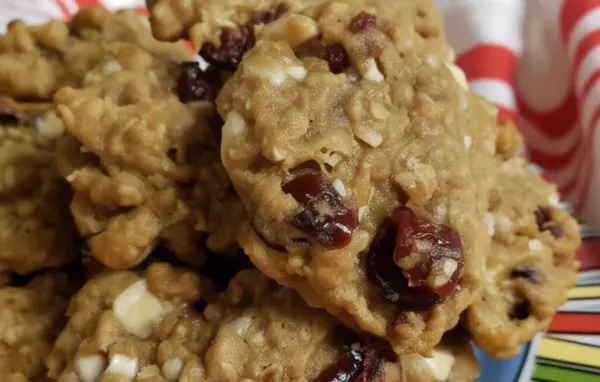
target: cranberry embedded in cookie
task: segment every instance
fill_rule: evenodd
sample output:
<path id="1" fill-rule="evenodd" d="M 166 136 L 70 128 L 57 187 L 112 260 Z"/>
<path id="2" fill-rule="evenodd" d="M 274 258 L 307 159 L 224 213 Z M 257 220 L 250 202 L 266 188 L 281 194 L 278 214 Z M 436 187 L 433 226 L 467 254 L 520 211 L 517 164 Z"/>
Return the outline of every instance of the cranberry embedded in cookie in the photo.
<path id="1" fill-rule="evenodd" d="M 357 209 L 349 204 L 340 193 L 340 189 L 336 190 L 335 185 L 329 183 L 327 179 L 318 171 L 308 169 L 292 172 L 291 179 L 282 185 L 282 190 L 286 193 L 292 195 L 302 206 L 299 212 L 291 217 L 290 224 L 296 228 L 307 233 L 320 244 L 331 248 L 343 247 L 351 241 L 352 233 L 358 225 Z"/>
<path id="2" fill-rule="evenodd" d="M 194 273 L 184 269 L 176 269 L 165 263 L 153 263 L 144 272 L 108 271 L 93 277 L 73 298 L 68 314 L 69 320 L 56 342 L 47 361 L 50 378 L 80 382 L 107 378 L 167 381 L 212 381 L 235 382 L 243 380 L 264 381 L 295 381 L 300 380 L 334 382 L 337 375 L 353 375 L 355 381 L 365 377 L 379 378 L 383 381 L 396 382 L 401 380 L 402 361 L 381 344 L 360 336 L 345 328 L 324 311 L 309 307 L 294 291 L 280 286 L 255 270 L 240 272 L 230 283 L 226 291 L 217 299 L 208 298 L 208 304 L 202 312 L 194 308 L 196 302 L 207 297 L 204 283 Z"/>
<path id="3" fill-rule="evenodd" d="M 197 266 L 203 263 L 207 250 L 222 253 L 235 253 L 238 248 L 236 241 L 237 229 L 246 216 L 242 203 L 233 189 L 219 158 L 218 141 L 213 125 L 219 121 L 212 102 L 218 87 L 218 79 L 206 72 L 188 55 L 184 61 L 155 56 L 126 42 L 108 44 L 107 49 L 122 52 L 123 65 L 117 63 L 108 73 L 103 66 L 89 73 L 82 88 L 62 88 L 55 97 L 57 111 L 69 135 L 60 141 L 57 150 L 59 170 L 74 191 L 71 210 L 80 234 L 86 238 L 93 256 L 111 269 L 128 269 L 140 264 L 157 245 L 166 245 L 182 260 Z"/>
<path id="4" fill-rule="evenodd" d="M 298 13 L 288 13 L 258 31 L 256 44 L 244 57 L 235 74 L 226 83 L 216 102 L 223 121 L 221 152 L 222 161 L 252 220 L 240 233 L 241 246 L 261 272 L 294 289 L 312 305 L 326 309 L 344 323 L 389 340 L 396 353 L 428 352 L 457 321 L 476 293 L 483 274 L 483 260 L 490 246 L 483 221 L 494 171 L 496 128 L 494 109 L 466 90 L 457 69 L 445 58 L 443 49 L 429 55 L 430 41 L 417 39 L 410 50 L 400 40 L 420 35 L 414 30 L 402 36 L 392 25 L 382 2 L 337 1 Z M 411 1 L 405 6 L 388 10 L 400 19 L 418 16 Z"/>
<path id="5" fill-rule="evenodd" d="M 575 283 L 578 262 L 574 257 L 574 253 L 580 242 L 577 222 L 569 215 L 558 207 L 558 196 L 555 186 L 550 184 L 529 168 L 526 160 L 516 155 L 515 143 L 523 141 L 520 135 L 512 126 L 505 124 L 497 142 L 497 162 L 499 176 L 491 191 L 489 211 L 486 215 L 489 233 L 492 238 L 492 249 L 486 261 L 487 265 L 486 275 L 487 283 L 483 284 L 481 296 L 467 309 L 466 322 L 476 344 L 493 357 L 503 359 L 517 355 L 522 345 L 530 340 L 539 332 L 546 329 L 556 311 L 566 300 L 567 292 Z"/>
<path id="6" fill-rule="evenodd" d="M 370 280 L 378 286 L 385 298 L 404 310 L 426 310 L 454 294 L 464 266 L 464 260 L 460 238 L 451 228 L 434 224 L 417 215 L 408 207 L 402 207 L 393 212 L 393 218 L 384 222 L 369 248 L 367 272 Z"/>

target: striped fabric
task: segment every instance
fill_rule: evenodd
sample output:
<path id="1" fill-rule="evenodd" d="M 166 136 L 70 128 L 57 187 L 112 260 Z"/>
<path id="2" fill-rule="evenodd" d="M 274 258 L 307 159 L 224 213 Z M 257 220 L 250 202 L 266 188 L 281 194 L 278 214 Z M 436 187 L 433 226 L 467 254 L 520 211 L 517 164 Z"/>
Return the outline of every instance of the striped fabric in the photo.
<path id="1" fill-rule="evenodd" d="M 563 197 L 574 205 L 576 210 L 592 224 L 600 226 L 600 209 L 594 207 L 600 205 L 600 159 L 595 146 L 598 139 L 596 128 L 600 123 L 600 0 L 437 0 L 444 15 L 449 39 L 457 51 L 457 62 L 465 71 L 473 90 L 486 97 L 498 106 L 500 118 L 514 117 L 526 139 L 526 152 L 532 161 L 546 170 L 545 175 L 557 183 Z"/>

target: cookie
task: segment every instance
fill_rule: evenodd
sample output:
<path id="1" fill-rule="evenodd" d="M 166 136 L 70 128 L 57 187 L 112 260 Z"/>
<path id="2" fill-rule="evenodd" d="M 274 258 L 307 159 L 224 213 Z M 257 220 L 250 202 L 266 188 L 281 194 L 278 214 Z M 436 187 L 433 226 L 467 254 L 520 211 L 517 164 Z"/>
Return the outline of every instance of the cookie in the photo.
<path id="1" fill-rule="evenodd" d="M 440 381 L 459 381 L 449 376 L 462 376 L 464 382 L 472 377 L 465 360 L 473 358 L 470 348 L 447 344 L 449 336 L 445 336 L 444 343 L 434 351 L 434 358 L 426 360 L 418 355 L 398 359 L 384 343 L 350 331 L 323 310 L 311 308 L 292 290 L 280 286 L 255 270 L 241 271 L 231 282 L 227 290 L 217 300 L 196 275 L 184 269 L 176 269 L 165 263 L 154 263 L 144 272 L 110 271 L 98 275 L 88 282 L 73 299 L 68 310 L 69 322 L 59 337 L 48 360 L 49 376 L 60 381 L 110 380 L 133 379 L 137 381 L 215 381 L 224 382 L 273 380 L 278 381 L 317 381 L 358 380 L 405 381 L 405 372 L 432 375 Z M 198 299 L 207 297 L 210 303 L 201 311 Z"/>
<path id="2" fill-rule="evenodd" d="M 101 273 L 87 282 L 71 301 L 67 312 L 68 322 L 60 334 L 47 360 L 48 376 L 61 381 L 71 381 L 108 380 L 107 374 L 115 374 L 134 379 L 139 372 L 142 376 L 145 369 L 165 365 L 168 374 L 170 364 L 180 364 L 182 358 L 188 360 L 190 368 L 199 359 L 192 357 L 196 350 L 205 346 L 211 331 L 202 329 L 206 321 L 192 313 L 192 305 L 206 295 L 203 283 L 194 273 L 181 269 L 176 269 L 165 263 L 153 263 L 144 272 L 118 271 Z M 99 376 L 104 372 L 104 378 Z"/>
<path id="3" fill-rule="evenodd" d="M 0 36 L 0 94 L 24 100 L 42 100 L 51 101 L 53 95 L 61 86 L 79 86 L 88 71 L 103 63 L 108 55 L 105 51 L 105 43 L 125 41 L 158 55 L 173 57 L 181 57 L 187 54 L 184 44 L 169 44 L 161 43 L 153 39 L 146 20 L 132 10 L 128 10 L 111 13 L 99 7 L 91 7 L 82 10 L 69 22 L 54 20 L 38 26 L 29 26 L 20 21 L 10 23 L 7 33 Z"/>
<path id="4" fill-rule="evenodd" d="M 287 15 L 262 29 L 263 34 L 291 19 L 302 19 L 306 27 L 293 36 L 305 36 L 304 42 L 260 40 L 246 55 L 235 74 L 227 82 L 216 101 L 224 123 L 220 156 L 252 219 L 240 233 L 241 246 L 259 269 L 279 283 L 297 290 L 310 305 L 324 308 L 346 324 L 388 339 L 398 354 L 428 353 L 440 340 L 444 332 L 455 326 L 461 312 L 470 304 L 481 283 L 483 261 L 490 247 L 484 220 L 493 173 L 493 166 L 496 129 L 494 109 L 481 99 L 468 92 L 463 74 L 452 63 L 441 61 L 446 52 L 428 55 L 417 47 L 398 49 L 411 43 L 427 45 L 415 30 L 405 36 L 395 35 L 390 18 L 369 13 L 370 5 L 384 7 L 382 2 L 334 2 L 304 14 Z M 397 8 L 403 18 L 419 17 L 414 5 Z"/>
<path id="5" fill-rule="evenodd" d="M 237 250 L 237 227 L 245 218 L 245 210 L 232 188 L 219 158 L 218 139 L 213 125 L 220 123 L 210 99 L 215 94 L 196 61 L 179 61 L 155 56 L 130 43 L 120 42 L 107 46 L 108 50 L 115 50 L 110 72 L 105 70 L 106 64 L 89 73 L 82 88 L 64 88 L 55 95 L 56 110 L 70 136 L 60 141 L 57 151 L 59 171 L 68 181 L 74 192 L 71 210 L 80 233 L 87 238 L 92 253 L 101 262 L 112 269 L 126 269 L 141 263 L 156 244 L 165 244 L 187 263 L 202 264 L 206 250 L 225 253 Z"/>
<path id="6" fill-rule="evenodd" d="M 26 286 L 9 286 L 0 288 L 0 381 L 34 381 L 45 376 L 45 359 L 48 355 L 65 321 L 64 316 L 72 290 L 66 275 L 57 273 L 38 276 L 32 279 Z"/>
<path id="7" fill-rule="evenodd" d="M 0 274 L 16 273 L 21 275 L 47 268 L 56 268 L 62 266 L 74 256 L 73 242 L 75 237 L 74 225 L 69 214 L 69 187 L 59 175 L 55 165 L 54 147 L 57 139 L 63 132 L 62 124 L 52 111 L 50 104 L 19 104 L 7 98 L 0 98 L 0 248 Z"/>
<path id="8" fill-rule="evenodd" d="M 483 284 L 481 296 L 468 308 L 466 322 L 477 345 L 495 358 L 504 359 L 517 355 L 522 345 L 547 328 L 555 312 L 566 300 L 568 290 L 575 284 L 578 265 L 574 253 L 580 242 L 577 222 L 559 207 L 557 189 L 530 169 L 526 160 L 514 154 L 521 141 L 519 134 L 511 123 L 506 122 L 499 135 L 498 148 L 499 178 L 491 192 L 489 212 L 486 217 L 489 233 L 492 238 L 492 251 L 487 260 L 487 283 Z"/>
<path id="9" fill-rule="evenodd" d="M 329 2 L 322 0 L 196 0 L 192 1 L 176 0 L 148 0 L 147 4 L 150 10 L 150 19 L 154 35 L 160 40 L 176 41 L 180 38 L 186 38 L 192 41 L 195 49 L 208 62 L 220 69 L 232 70 L 237 67 L 245 52 L 251 48 L 257 39 L 288 39 L 294 43 L 302 43 L 306 33 L 312 33 L 316 31 L 308 19 L 297 17 L 280 19 L 283 15 L 296 13 L 305 10 L 312 16 L 318 15 L 322 4 L 329 8 Z M 399 52 L 418 49 L 429 54 L 439 54 L 445 58 L 451 52 L 443 37 L 441 26 L 441 18 L 432 1 L 412 0 L 406 1 L 384 2 L 377 0 L 361 0 L 354 2 L 375 15 L 387 15 L 387 21 L 381 21 L 379 27 L 386 30 Z M 344 7 L 343 2 L 334 2 L 333 7 Z M 265 25 L 276 21 L 275 25 L 263 31 Z"/>

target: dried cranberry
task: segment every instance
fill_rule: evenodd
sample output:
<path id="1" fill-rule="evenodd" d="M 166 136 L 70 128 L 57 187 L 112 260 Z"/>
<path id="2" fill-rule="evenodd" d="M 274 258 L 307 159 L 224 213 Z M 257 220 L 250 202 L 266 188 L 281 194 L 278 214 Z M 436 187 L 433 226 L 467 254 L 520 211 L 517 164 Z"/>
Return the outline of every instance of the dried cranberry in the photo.
<path id="1" fill-rule="evenodd" d="M 513 279 L 517 278 L 521 278 L 526 280 L 534 284 L 539 284 L 540 282 L 539 276 L 537 271 L 535 269 L 529 268 L 516 268 L 512 270 L 511 274 L 511 278 Z"/>
<path id="2" fill-rule="evenodd" d="M 363 11 L 354 18 L 351 22 L 350 27 L 350 31 L 354 33 L 359 33 L 369 28 L 373 28 L 377 27 L 377 21 L 375 16 Z"/>
<path id="3" fill-rule="evenodd" d="M 394 212 L 393 218 L 397 224 L 396 245 L 394 252 L 394 261 L 403 271 L 411 287 L 418 286 L 425 286 L 443 299 L 453 293 L 456 287 L 464 265 L 464 258 L 460 236 L 450 227 L 433 223 L 427 219 L 414 213 L 413 209 L 402 207 Z"/>
<path id="4" fill-rule="evenodd" d="M 447 226 L 434 224 L 423 217 L 416 215 L 409 207 L 401 207 L 394 212 L 393 217 L 383 222 L 369 249 L 367 272 L 369 279 L 378 286 L 384 297 L 403 309 L 414 310 L 425 310 L 454 293 L 464 266 L 464 259 L 460 238 L 456 232 Z"/>
<path id="5" fill-rule="evenodd" d="M 393 261 L 393 255 L 395 247 L 396 228 L 394 223 L 391 219 L 387 219 L 381 226 L 369 249 L 368 256 L 367 275 L 370 281 L 374 283 L 380 290 L 384 298 L 393 303 L 402 309 L 411 310 L 426 310 L 440 301 L 440 297 L 425 287 L 409 287 L 408 281 L 403 272 Z"/>
<path id="6" fill-rule="evenodd" d="M 255 45 L 254 25 L 272 23 L 283 14 L 288 9 L 284 4 L 280 4 L 274 11 L 262 12 L 257 14 L 246 24 L 237 29 L 225 28 L 221 31 L 220 38 L 220 46 L 218 47 L 211 43 L 204 43 L 199 53 L 205 60 L 219 69 L 228 70 L 236 70 L 243 57 L 243 55 Z"/>
<path id="7" fill-rule="evenodd" d="M 309 169 L 301 169 L 294 171 L 291 179 L 282 185 L 283 192 L 291 195 L 303 206 L 302 210 L 291 218 L 291 224 L 296 228 L 307 233 L 322 245 L 333 248 L 340 248 L 349 244 L 354 230 L 358 225 L 358 217 L 357 210 L 346 201 L 333 187 L 320 171 Z"/>
<path id="8" fill-rule="evenodd" d="M 564 232 L 561 226 L 557 223 L 551 220 L 550 211 L 548 207 L 539 206 L 535 212 L 535 217 L 539 232 L 548 231 L 556 238 L 559 238 L 563 236 Z"/>
<path id="9" fill-rule="evenodd" d="M 384 357 L 376 346 L 371 346 L 361 347 L 360 343 L 348 348 L 338 361 L 322 372 L 314 382 L 382 382 L 385 380 Z"/>
<path id="10" fill-rule="evenodd" d="M 349 59 L 346 51 L 343 45 L 339 43 L 331 44 L 325 46 L 324 51 L 324 55 L 323 59 L 327 61 L 329 65 L 330 71 L 335 74 L 339 74 L 345 69 L 349 67 L 350 65 Z"/>
<path id="11" fill-rule="evenodd" d="M 213 101 L 215 97 L 214 83 L 218 83 L 218 78 L 219 74 L 214 70 L 203 72 L 197 62 L 194 61 L 190 62 L 185 62 L 181 64 L 181 70 L 177 82 L 176 89 L 179 99 L 182 103 L 186 103 L 195 101 L 206 100 Z"/>
<path id="12" fill-rule="evenodd" d="M 345 354 L 332 365 L 321 373 L 315 382 L 351 382 L 356 380 L 355 377 L 357 377 L 364 367 L 364 355 L 361 348 L 357 350 L 349 349 Z"/>
<path id="13" fill-rule="evenodd" d="M 385 377 L 384 360 L 382 356 L 379 352 L 377 348 L 371 347 L 367 347 L 364 351 L 364 359 L 363 363 L 364 367 L 362 371 L 353 381 L 356 382 L 385 382 Z"/>
<path id="14" fill-rule="evenodd" d="M 515 305 L 512 312 L 510 314 L 510 318 L 514 320 L 524 320 L 528 318 L 531 314 L 531 306 L 526 300 Z"/>
<path id="15" fill-rule="evenodd" d="M 253 47 L 255 43 L 255 39 L 252 26 L 243 26 L 238 29 L 226 28 L 221 31 L 220 40 L 220 46 L 218 47 L 211 43 L 205 43 L 202 47 L 199 53 L 205 60 L 220 69 L 227 70 L 235 70 L 241 61 L 244 53 Z"/>

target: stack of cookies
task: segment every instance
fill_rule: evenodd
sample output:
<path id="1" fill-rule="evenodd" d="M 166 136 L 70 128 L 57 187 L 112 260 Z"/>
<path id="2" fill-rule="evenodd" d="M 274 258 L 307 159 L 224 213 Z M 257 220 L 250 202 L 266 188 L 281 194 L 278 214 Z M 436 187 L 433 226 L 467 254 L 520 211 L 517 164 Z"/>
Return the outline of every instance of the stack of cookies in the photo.
<path id="1" fill-rule="evenodd" d="M 464 74 L 453 62 L 453 53 L 444 36 L 441 18 L 430 0 L 149 0 L 150 20 L 131 11 L 108 12 L 100 8 L 82 9 L 72 20 L 29 26 L 15 20 L 0 41 L 0 381 L 123 382 L 127 381 L 288 382 L 473 381 L 479 373 L 471 342 L 497 359 L 509 358 L 547 325 L 575 281 L 578 264 L 573 255 L 580 242 L 577 222 L 560 208 L 555 187 L 535 173 L 518 153 L 522 138 L 510 121 L 497 122 L 497 109 L 470 91 Z M 192 54 L 182 40 L 190 40 L 197 55 Z"/>

